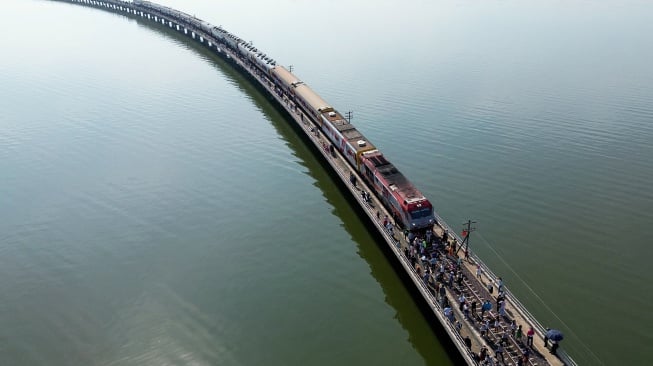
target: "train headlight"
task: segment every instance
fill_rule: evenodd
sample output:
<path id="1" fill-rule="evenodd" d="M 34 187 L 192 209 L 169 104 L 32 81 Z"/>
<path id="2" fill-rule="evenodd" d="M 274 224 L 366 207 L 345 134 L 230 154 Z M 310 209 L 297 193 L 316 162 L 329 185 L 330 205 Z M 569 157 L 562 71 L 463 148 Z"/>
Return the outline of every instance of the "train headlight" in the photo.
<path id="1" fill-rule="evenodd" d="M 416 226 L 416 223 L 412 222 L 414 223 L 410 224 L 414 227 Z"/>

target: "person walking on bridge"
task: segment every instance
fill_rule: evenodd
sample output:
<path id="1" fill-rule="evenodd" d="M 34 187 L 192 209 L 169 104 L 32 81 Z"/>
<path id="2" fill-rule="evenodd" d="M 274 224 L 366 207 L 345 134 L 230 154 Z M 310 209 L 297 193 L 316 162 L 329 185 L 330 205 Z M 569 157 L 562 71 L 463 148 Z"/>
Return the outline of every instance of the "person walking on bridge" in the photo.
<path id="1" fill-rule="evenodd" d="M 481 318 L 483 317 L 485 312 L 491 310 L 492 306 L 491 302 L 488 300 L 484 300 L 486 301 L 482 304 L 481 311 Z"/>

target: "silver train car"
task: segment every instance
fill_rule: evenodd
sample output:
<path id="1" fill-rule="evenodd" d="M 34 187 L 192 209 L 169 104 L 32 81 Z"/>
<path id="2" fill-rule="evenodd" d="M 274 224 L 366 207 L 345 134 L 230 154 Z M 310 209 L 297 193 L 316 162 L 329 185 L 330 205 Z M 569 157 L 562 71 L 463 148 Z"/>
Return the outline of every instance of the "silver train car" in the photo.
<path id="1" fill-rule="evenodd" d="M 252 62 L 257 68 L 269 76 L 272 67 L 276 66 L 276 62 L 265 54 L 254 47 L 249 43 L 219 27 L 217 27 L 208 22 L 204 21 L 186 13 L 158 4 L 147 1 L 139 0 L 132 0 L 133 4 L 161 13 L 181 23 L 187 24 L 212 36 L 224 43 L 229 47 L 238 52 L 245 58 Z"/>
<path id="2" fill-rule="evenodd" d="M 259 50 L 250 43 L 241 42 L 237 45 L 239 53 L 245 58 L 254 64 L 256 67 L 267 75 L 269 75 L 270 71 L 276 64 L 274 60 Z"/>

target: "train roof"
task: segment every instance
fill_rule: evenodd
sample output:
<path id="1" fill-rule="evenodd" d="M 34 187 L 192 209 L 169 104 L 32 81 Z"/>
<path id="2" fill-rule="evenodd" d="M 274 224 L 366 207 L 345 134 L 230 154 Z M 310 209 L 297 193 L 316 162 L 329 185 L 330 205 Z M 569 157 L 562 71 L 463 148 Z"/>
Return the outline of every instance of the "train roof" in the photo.
<path id="1" fill-rule="evenodd" d="M 273 70 L 274 74 L 287 86 L 291 86 L 297 85 L 302 83 L 302 81 L 284 67 L 282 66 L 276 66 Z"/>
<path id="2" fill-rule="evenodd" d="M 322 117 L 329 121 L 333 127 L 335 127 L 350 144 L 356 148 L 357 152 L 366 151 L 375 149 L 374 145 L 369 142 L 356 128 L 355 126 L 348 122 L 338 111 L 335 110 L 331 111 L 322 112 Z"/>
<path id="3" fill-rule="evenodd" d="M 364 157 L 371 162 L 386 181 L 390 190 L 395 193 L 397 193 L 406 204 L 425 199 L 423 195 L 402 173 L 379 152 L 368 154 Z"/>
<path id="4" fill-rule="evenodd" d="M 301 97 L 313 110 L 321 112 L 326 111 L 332 110 L 331 106 L 309 87 L 304 84 L 300 84 L 295 87 L 295 94 Z"/>

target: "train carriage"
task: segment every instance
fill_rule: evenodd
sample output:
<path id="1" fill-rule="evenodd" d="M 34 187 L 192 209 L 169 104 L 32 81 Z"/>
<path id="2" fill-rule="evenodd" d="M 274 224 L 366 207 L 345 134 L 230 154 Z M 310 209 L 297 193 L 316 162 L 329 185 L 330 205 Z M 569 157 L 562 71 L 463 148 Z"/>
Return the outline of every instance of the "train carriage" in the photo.
<path id="1" fill-rule="evenodd" d="M 333 108 L 309 87 L 305 84 L 302 83 L 295 86 L 294 91 L 296 99 L 303 108 L 320 126 L 323 122 L 321 117 L 322 113 L 333 111 Z"/>
<path id="2" fill-rule="evenodd" d="M 240 54 L 245 58 L 251 60 L 249 56 L 250 51 L 249 48 L 250 47 L 251 47 L 249 43 L 241 42 L 237 44 L 237 49 Z"/>
<path id="3" fill-rule="evenodd" d="M 276 66 L 271 70 L 271 74 L 276 84 L 280 86 L 287 94 L 293 97 L 295 96 L 294 88 L 299 85 L 304 83 L 294 75 L 283 66 Z"/>
<path id="4" fill-rule="evenodd" d="M 332 142 L 337 149 L 343 154 L 350 164 L 360 170 L 361 155 L 365 152 L 375 150 L 375 147 L 351 124 L 337 111 L 332 111 L 321 113 L 322 124 L 321 128 L 324 133 Z"/>
<path id="5" fill-rule="evenodd" d="M 227 45 L 234 50 L 237 51 L 238 44 L 241 42 L 241 39 L 233 35 L 234 34 L 227 33 L 224 39 L 224 40 L 226 44 Z"/>
<path id="6" fill-rule="evenodd" d="M 271 70 L 275 67 L 276 63 L 273 59 L 264 54 L 260 53 L 255 55 L 255 59 L 254 61 L 258 68 L 263 71 L 266 75 L 270 75 Z"/>
<path id="7" fill-rule="evenodd" d="M 224 30 L 223 30 L 219 27 L 215 27 L 211 30 L 211 34 L 217 39 L 222 42 L 224 42 L 225 34 Z"/>
<path id="8" fill-rule="evenodd" d="M 213 25 L 205 21 L 202 21 L 201 23 L 201 27 L 200 29 L 204 32 L 208 34 L 211 34 L 211 30 L 215 27 Z"/>

